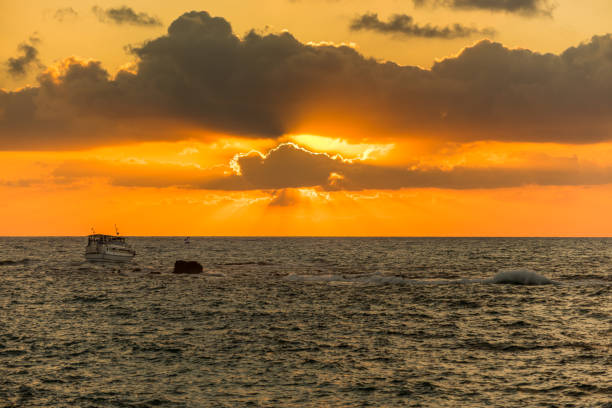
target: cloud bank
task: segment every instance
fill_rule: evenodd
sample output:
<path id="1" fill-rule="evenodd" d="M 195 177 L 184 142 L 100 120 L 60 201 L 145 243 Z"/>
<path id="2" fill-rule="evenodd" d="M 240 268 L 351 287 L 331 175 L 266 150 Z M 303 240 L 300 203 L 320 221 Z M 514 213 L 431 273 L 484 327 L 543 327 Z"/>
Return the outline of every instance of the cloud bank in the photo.
<path id="1" fill-rule="evenodd" d="M 496 12 L 500 12 L 515 13 L 530 16 L 542 15 L 551 16 L 554 6 L 549 0 L 413 0 L 414 6 L 419 7 L 427 6 L 434 7 L 441 6 L 455 9 L 476 10 L 486 10 Z"/>
<path id="2" fill-rule="evenodd" d="M 38 149 L 82 147 L 138 140 L 176 140 L 184 128 L 250 137 L 276 138 L 294 132 L 326 135 L 329 122 L 337 130 L 358 129 L 372 139 L 379 136 L 434 138 L 458 141 L 488 140 L 573 143 L 590 143 L 612 139 L 612 35 L 597 36 L 560 54 L 541 54 L 525 49 L 510 49 L 498 43 L 484 40 L 464 49 L 457 55 L 438 61 L 429 70 L 366 58 L 351 47 L 304 44 L 287 32 L 263 35 L 252 31 L 239 39 L 225 19 L 202 12 L 188 12 L 174 21 L 166 34 L 131 49 L 137 60 L 135 71 L 120 71 L 113 76 L 97 61 L 81 61 L 71 58 L 39 75 L 37 86 L 14 91 L 0 90 L 0 149 Z M 347 138 L 351 134 L 329 134 Z"/>
<path id="3" fill-rule="evenodd" d="M 415 23 L 413 17 L 405 14 L 396 14 L 391 16 L 388 22 L 381 21 L 376 13 L 366 13 L 354 19 L 349 28 L 354 31 L 367 30 L 387 34 L 391 34 L 414 37 L 450 39 L 469 37 L 477 34 L 494 35 L 494 30 L 490 29 L 479 29 L 458 24 L 454 24 L 450 26 L 442 27 L 428 25 L 419 25 Z"/>
<path id="4" fill-rule="evenodd" d="M 141 26 L 161 26 L 162 22 L 157 18 L 149 15 L 143 12 L 137 13 L 132 8 L 124 6 L 116 8 L 103 9 L 97 6 L 95 6 L 91 9 L 101 22 L 111 22 L 117 24 L 125 24 Z"/>
<path id="5" fill-rule="evenodd" d="M 235 172 L 227 176 L 227 168 L 206 169 L 173 165 L 95 162 L 67 162 L 57 168 L 53 175 L 64 182 L 86 177 L 108 178 L 113 185 L 133 187 L 170 187 L 174 186 L 196 189 L 232 191 L 265 190 L 277 193 L 270 205 L 289 206 L 296 201 L 295 195 L 285 189 L 314 188 L 325 191 L 396 190 L 407 188 L 472 189 L 489 189 L 518 187 L 528 185 L 554 186 L 593 185 L 612 184 L 612 168 L 582 164 L 575 159 L 555 160 L 537 166 L 521 167 L 470 167 L 458 166 L 448 170 L 432 167 L 422 167 L 417 164 L 405 166 L 381 166 L 358 160 L 347 160 L 337 156 L 313 152 L 291 143 L 284 143 L 264 154 L 253 152 L 236 156 L 231 165 Z"/>

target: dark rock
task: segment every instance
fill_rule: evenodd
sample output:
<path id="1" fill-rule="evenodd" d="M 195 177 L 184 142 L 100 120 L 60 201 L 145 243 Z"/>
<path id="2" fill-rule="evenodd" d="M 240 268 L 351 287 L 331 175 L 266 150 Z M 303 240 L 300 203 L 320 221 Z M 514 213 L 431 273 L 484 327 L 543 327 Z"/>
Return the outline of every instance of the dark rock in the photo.
<path id="1" fill-rule="evenodd" d="M 173 273 L 178 274 L 198 274 L 203 273 L 203 268 L 201 264 L 195 261 L 189 261 L 177 260 L 175 263 Z"/>

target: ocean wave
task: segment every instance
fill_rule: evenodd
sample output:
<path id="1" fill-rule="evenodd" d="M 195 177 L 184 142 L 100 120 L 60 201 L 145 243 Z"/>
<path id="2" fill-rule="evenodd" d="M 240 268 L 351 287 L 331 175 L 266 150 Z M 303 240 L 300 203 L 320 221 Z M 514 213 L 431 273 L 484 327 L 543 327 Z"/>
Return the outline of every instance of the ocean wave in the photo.
<path id="1" fill-rule="evenodd" d="M 231 266 L 240 266 L 251 265 L 266 266 L 270 266 L 275 264 L 269 261 L 245 261 L 243 262 L 229 262 L 221 263 L 218 265 Z"/>
<path id="2" fill-rule="evenodd" d="M 32 261 L 28 258 L 24 258 L 20 260 L 0 260 L 0 266 L 6 266 L 21 265 L 25 265 Z"/>
<path id="3" fill-rule="evenodd" d="M 291 274 L 284 279 L 295 282 L 317 282 L 340 283 L 351 283 L 374 284 L 398 284 L 407 283 L 408 280 L 401 277 L 377 275 L 335 275 L 331 274 L 323 275 L 299 275 Z"/>
<path id="4" fill-rule="evenodd" d="M 403 285 L 442 285 L 465 284 L 504 284 L 527 285 L 542 285 L 553 284 L 554 282 L 547 278 L 532 271 L 520 269 L 516 270 L 501 271 L 492 278 L 488 279 L 426 279 L 420 280 L 407 278 L 400 276 L 375 274 L 371 275 L 349 274 L 333 274 L 307 275 L 291 274 L 285 277 L 286 280 L 294 282 L 315 282 L 342 284 Z"/>
<path id="5" fill-rule="evenodd" d="M 513 270 L 501 271 L 490 280 L 490 282 L 497 284 L 533 285 L 542 285 L 551 284 L 554 282 L 549 279 L 532 271 L 524 269 Z"/>
<path id="6" fill-rule="evenodd" d="M 205 277 L 217 277 L 222 278 L 226 277 L 226 275 L 220 272 L 207 272 L 202 275 Z"/>
<path id="7" fill-rule="evenodd" d="M 481 282 L 481 280 L 466 279 L 446 280 L 420 280 L 405 278 L 400 276 L 376 274 L 370 275 L 333 274 L 311 275 L 306 275 L 290 274 L 284 279 L 293 282 L 301 282 L 346 284 L 385 285 L 438 285 L 453 284 L 474 283 Z"/>
<path id="8" fill-rule="evenodd" d="M 593 273 L 587 274 L 568 274 L 563 276 L 563 280 L 574 281 L 612 281 L 612 271 L 608 271 L 607 274 L 603 273 L 597 274 Z"/>
<path id="9" fill-rule="evenodd" d="M 86 295 L 78 295 L 74 296 L 70 299 L 66 299 L 70 302 L 73 303 L 94 303 L 101 302 L 109 300 L 109 298 L 104 295 L 90 295 L 84 294 Z"/>

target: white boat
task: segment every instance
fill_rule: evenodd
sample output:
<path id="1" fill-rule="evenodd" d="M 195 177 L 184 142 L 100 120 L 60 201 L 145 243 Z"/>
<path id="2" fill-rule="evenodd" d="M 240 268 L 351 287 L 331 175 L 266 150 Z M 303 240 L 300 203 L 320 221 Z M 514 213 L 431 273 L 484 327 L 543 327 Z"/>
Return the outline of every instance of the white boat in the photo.
<path id="1" fill-rule="evenodd" d="M 128 245 L 123 237 L 100 234 L 93 234 L 88 236 L 88 244 L 86 248 L 85 256 L 88 261 L 99 262 L 126 262 L 131 260 L 136 254 L 133 248 Z"/>

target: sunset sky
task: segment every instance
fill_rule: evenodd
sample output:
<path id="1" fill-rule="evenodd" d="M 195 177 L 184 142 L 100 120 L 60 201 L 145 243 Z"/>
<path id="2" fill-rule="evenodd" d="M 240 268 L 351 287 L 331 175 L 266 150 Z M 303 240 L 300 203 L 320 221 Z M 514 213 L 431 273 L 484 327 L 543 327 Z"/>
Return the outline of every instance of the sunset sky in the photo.
<path id="1" fill-rule="evenodd" d="M 531 236 L 612 236 L 612 45 L 612 3 L 608 0 L 363 0 L 178 0 L 172 1 L 0 0 L 0 235 L 87 235 L 93 226 L 100 233 L 111 233 L 115 223 L 124 235 Z"/>

